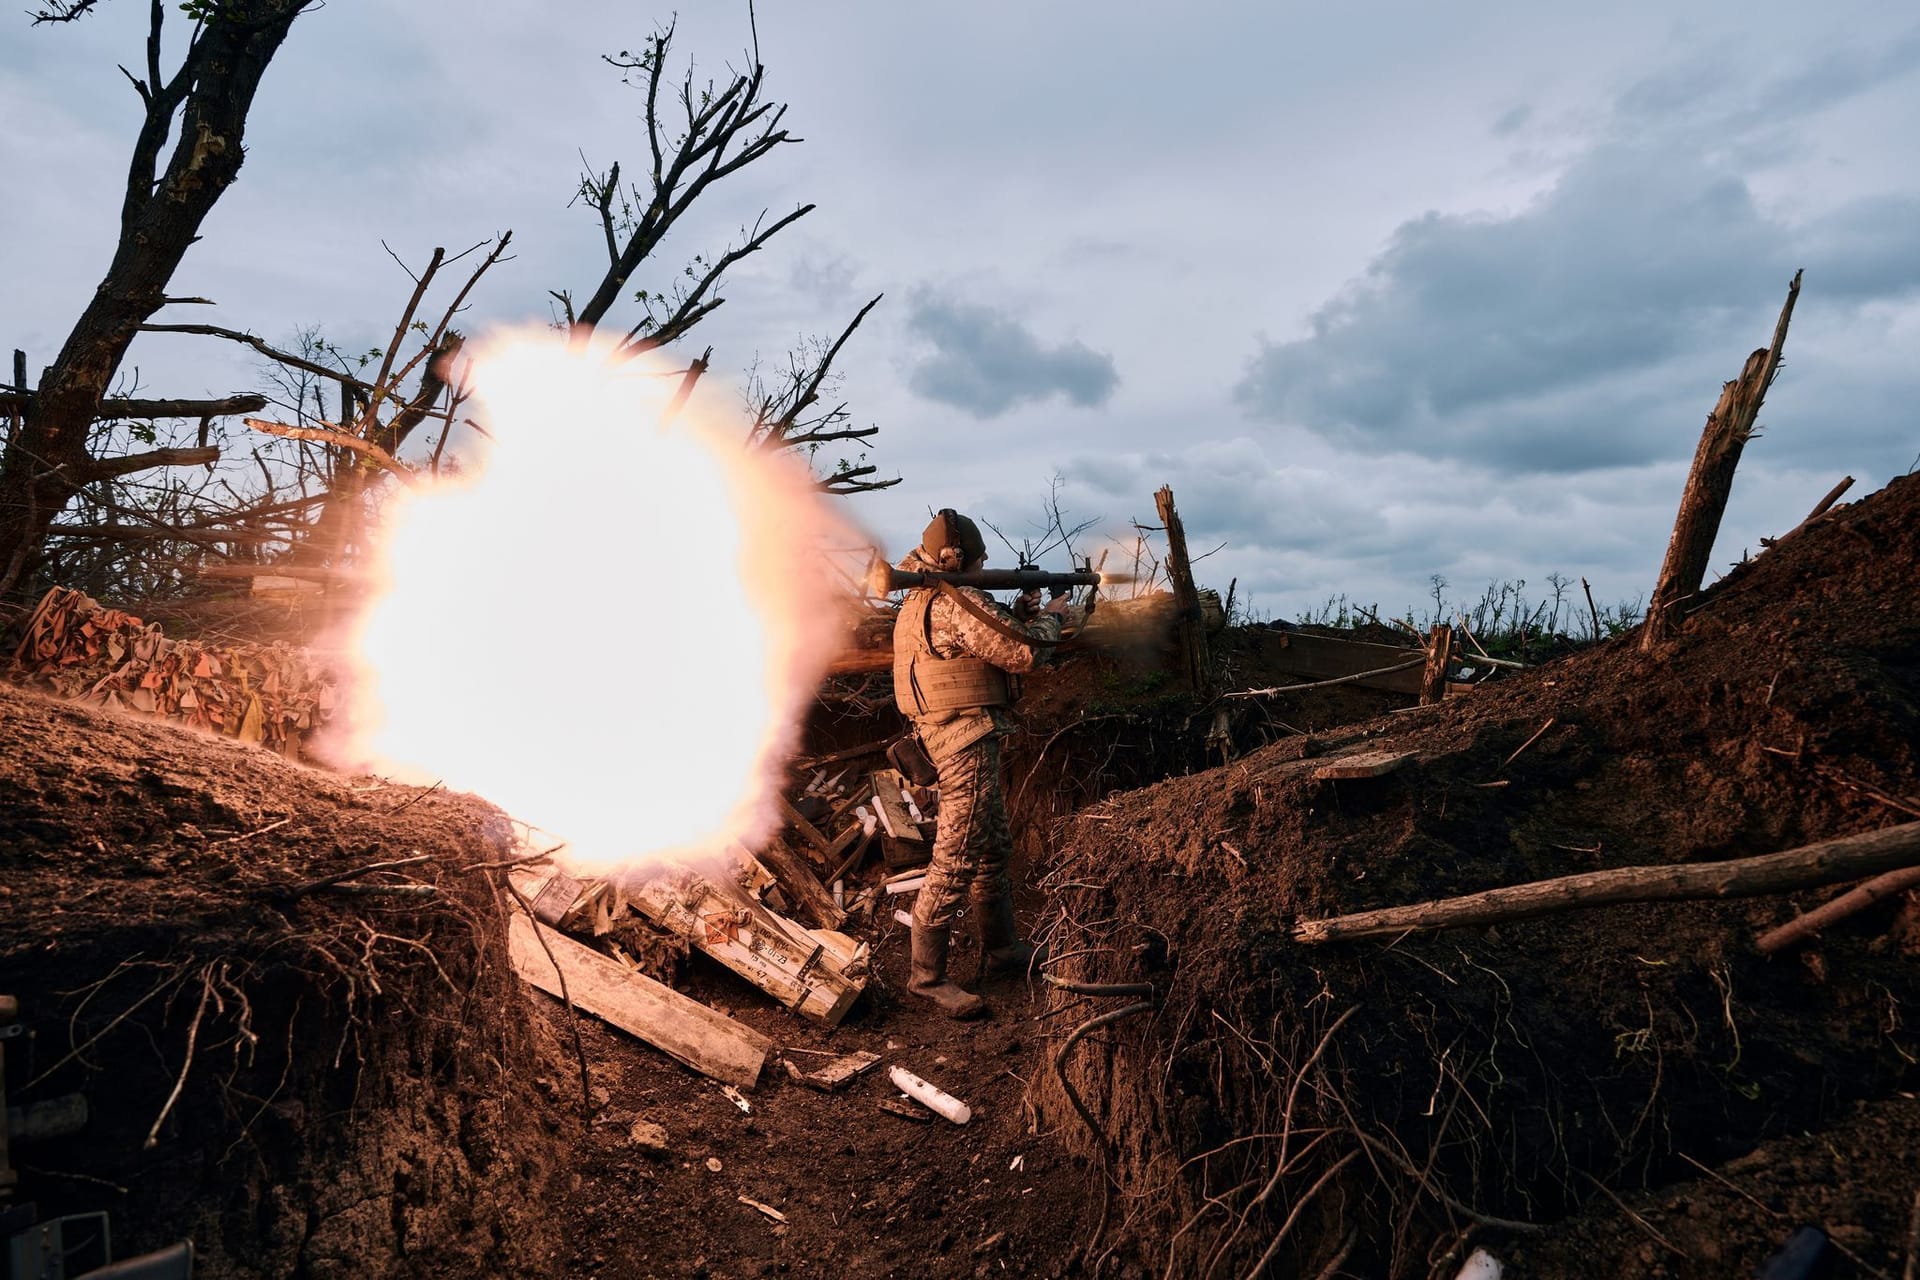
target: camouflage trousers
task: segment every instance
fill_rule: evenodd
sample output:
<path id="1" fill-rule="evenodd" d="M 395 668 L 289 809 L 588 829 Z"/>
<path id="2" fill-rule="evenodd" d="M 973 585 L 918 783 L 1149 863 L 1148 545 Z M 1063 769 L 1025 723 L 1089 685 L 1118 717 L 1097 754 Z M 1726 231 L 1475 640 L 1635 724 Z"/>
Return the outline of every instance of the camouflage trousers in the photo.
<path id="1" fill-rule="evenodd" d="M 939 795 L 936 835 L 925 885 L 918 892 L 913 914 L 915 928 L 949 928 L 963 896 L 970 894 L 977 908 L 1013 892 L 1008 868 L 1012 852 L 1012 840 L 1001 780 L 1002 756 L 1000 736 L 995 733 L 937 762 Z"/>

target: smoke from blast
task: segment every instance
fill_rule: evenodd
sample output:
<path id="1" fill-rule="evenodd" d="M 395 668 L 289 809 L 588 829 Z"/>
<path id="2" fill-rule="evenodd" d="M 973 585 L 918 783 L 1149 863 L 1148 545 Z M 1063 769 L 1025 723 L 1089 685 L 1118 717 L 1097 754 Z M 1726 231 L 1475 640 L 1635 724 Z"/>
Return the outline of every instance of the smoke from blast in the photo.
<path id="1" fill-rule="evenodd" d="M 382 520 L 380 586 L 353 647 L 363 667 L 354 714 L 357 756 L 392 774 L 472 792 L 569 841 L 569 860 L 607 871 L 664 857 L 697 858 L 736 840 L 754 843 L 775 829 L 773 792 L 806 710 L 842 640 L 847 593 L 820 550 L 858 538 L 790 455 L 743 447 L 740 420 L 702 414 L 698 395 L 670 425 L 659 424 L 680 379 L 659 363 L 610 360 L 605 348 L 526 331 L 478 343 L 473 382 L 492 446 L 464 476 L 399 495 Z"/>

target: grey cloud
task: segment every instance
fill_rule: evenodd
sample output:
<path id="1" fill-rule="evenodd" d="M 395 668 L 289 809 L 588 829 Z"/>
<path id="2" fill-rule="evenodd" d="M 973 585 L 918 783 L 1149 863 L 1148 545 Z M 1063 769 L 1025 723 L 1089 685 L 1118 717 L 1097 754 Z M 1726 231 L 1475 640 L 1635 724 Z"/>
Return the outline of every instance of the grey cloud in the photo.
<path id="1" fill-rule="evenodd" d="M 795 259 L 789 273 L 789 284 L 795 291 L 824 302 L 838 304 L 851 294 L 859 269 L 847 256 L 826 250 L 810 248 Z"/>
<path id="2" fill-rule="evenodd" d="M 1920 286 L 1920 201 L 1905 195 L 1858 201 L 1814 223 L 1794 227 L 1763 214 L 1742 179 L 1718 174 L 1691 148 L 1605 144 L 1582 156 L 1538 204 L 1505 219 L 1430 214 L 1402 225 L 1366 274 L 1312 316 L 1308 337 L 1263 345 L 1236 389 L 1236 401 L 1252 417 L 1291 423 L 1338 442 L 1438 456 L 1464 456 L 1510 471 L 1575 471 L 1674 454 L 1691 446 L 1673 424 L 1695 419 L 1747 350 L 1764 342 L 1791 271 L 1806 265 L 1808 294 L 1824 307 L 1900 297 Z"/>
<path id="3" fill-rule="evenodd" d="M 1685 129 L 1722 138 L 1756 130 L 1769 131 L 1806 114 L 1838 104 L 1908 74 L 1920 66 L 1920 26 L 1912 27 L 1888 41 L 1824 50 L 1788 74 L 1769 78 L 1731 69 L 1724 56 L 1704 56 L 1663 67 L 1627 87 L 1615 104 L 1616 126 L 1624 132 Z"/>
<path id="4" fill-rule="evenodd" d="M 1499 116 L 1492 126 L 1492 132 L 1498 137 L 1508 137 L 1517 133 L 1529 123 L 1534 115 L 1531 104 L 1521 103 L 1510 108 Z"/>
<path id="5" fill-rule="evenodd" d="M 1097 407 L 1108 400 L 1119 381 L 1112 358 L 1075 340 L 1051 346 L 1042 343 L 1026 326 L 1003 311 L 922 291 L 913 300 L 907 324 L 912 335 L 933 348 L 912 367 L 908 384 L 917 395 L 985 419 L 997 416 L 1020 404 L 1059 396 L 1079 407 Z"/>

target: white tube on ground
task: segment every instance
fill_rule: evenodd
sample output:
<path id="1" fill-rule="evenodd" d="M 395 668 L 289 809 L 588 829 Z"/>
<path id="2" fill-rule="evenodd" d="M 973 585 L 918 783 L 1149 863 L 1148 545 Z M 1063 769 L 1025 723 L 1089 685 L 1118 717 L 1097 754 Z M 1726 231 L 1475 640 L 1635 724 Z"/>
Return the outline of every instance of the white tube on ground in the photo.
<path id="1" fill-rule="evenodd" d="M 968 1124 L 972 1113 L 968 1105 L 901 1067 L 892 1065 L 889 1069 L 889 1079 L 906 1094 L 956 1125 Z"/>
<path id="2" fill-rule="evenodd" d="M 1502 1264 L 1482 1248 L 1475 1248 L 1468 1257 L 1457 1275 L 1456 1280 L 1501 1280 L 1503 1273 Z"/>

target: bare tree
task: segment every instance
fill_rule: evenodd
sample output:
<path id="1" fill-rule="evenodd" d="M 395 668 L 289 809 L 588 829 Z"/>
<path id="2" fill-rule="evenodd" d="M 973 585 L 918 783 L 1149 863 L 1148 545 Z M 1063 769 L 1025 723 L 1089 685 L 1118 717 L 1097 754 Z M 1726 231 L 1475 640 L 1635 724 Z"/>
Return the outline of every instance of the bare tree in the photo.
<path id="1" fill-rule="evenodd" d="M 95 455 L 94 424 L 130 345 L 143 323 L 170 301 L 165 290 L 207 215 L 238 173 L 244 157 L 244 128 L 257 88 L 292 24 L 314 0 L 191 0 L 182 6 L 193 24 L 180 64 L 168 75 L 162 67 L 164 0 L 151 0 L 144 78 L 124 71 L 146 109 L 129 164 L 118 241 L 110 267 L 36 387 L 17 387 L 17 422 L 0 457 L 0 598 L 16 591 L 41 553 L 48 526 L 83 487 L 99 478 L 209 460 L 204 450 L 185 454 L 171 448 L 109 457 Z M 36 24 L 72 21 L 96 7 L 97 0 L 56 0 L 35 14 Z"/>
<path id="2" fill-rule="evenodd" d="M 754 49 L 749 70 L 733 72 L 726 83 L 698 80 L 690 64 L 676 80 L 668 78 L 674 27 L 671 23 L 648 38 L 637 53 L 625 50 L 604 59 L 645 95 L 644 121 L 650 161 L 643 181 L 623 183 L 621 164 L 582 173 L 576 199 L 595 212 L 608 259 L 602 276 L 578 306 L 570 290 L 550 290 L 562 322 L 579 336 L 596 333 L 639 271 L 651 261 L 673 227 L 714 184 L 799 139 L 782 127 L 787 107 L 765 98 L 765 69 Z M 754 377 L 749 393 L 748 443 L 770 449 L 804 449 L 810 458 L 821 444 L 869 439 L 878 427 L 853 427 L 844 402 L 822 409 L 822 394 L 839 386 L 831 366 L 846 342 L 880 298 L 876 297 L 862 307 L 834 340 L 805 343 L 789 356 L 787 371 L 770 387 Z M 634 290 L 640 313 L 619 341 L 617 352 L 633 356 L 677 342 L 726 301 L 720 290 L 724 273 L 816 207 L 807 203 L 777 218 L 764 212 L 718 255 L 696 254 L 670 286 Z M 842 457 L 820 484 L 826 491 L 845 494 L 889 487 L 900 480 L 874 480 L 878 468 Z M 711 351 L 689 364 L 683 392 L 708 368 Z"/>

